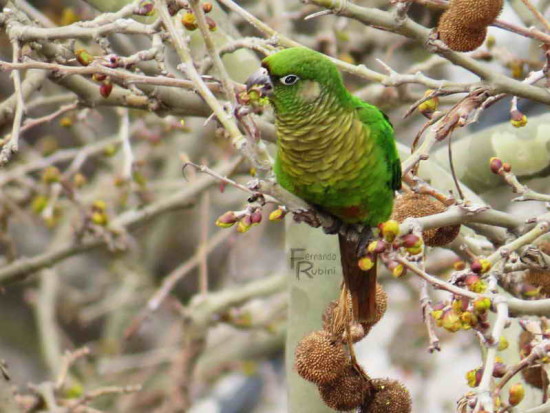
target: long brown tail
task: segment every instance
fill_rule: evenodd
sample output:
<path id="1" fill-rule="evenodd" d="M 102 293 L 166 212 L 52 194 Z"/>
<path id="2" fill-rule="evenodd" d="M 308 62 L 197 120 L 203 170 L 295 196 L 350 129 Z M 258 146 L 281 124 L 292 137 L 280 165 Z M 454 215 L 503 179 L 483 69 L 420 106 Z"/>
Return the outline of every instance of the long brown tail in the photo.
<path id="1" fill-rule="evenodd" d="M 358 251 L 358 243 L 355 241 L 350 241 L 344 236 L 339 234 L 339 242 L 343 275 L 345 283 L 351 294 L 352 303 L 353 319 L 360 322 L 369 322 L 376 316 L 376 292 L 377 270 L 376 260 L 373 268 L 367 271 L 363 271 L 359 268 L 358 263 L 359 258 Z"/>

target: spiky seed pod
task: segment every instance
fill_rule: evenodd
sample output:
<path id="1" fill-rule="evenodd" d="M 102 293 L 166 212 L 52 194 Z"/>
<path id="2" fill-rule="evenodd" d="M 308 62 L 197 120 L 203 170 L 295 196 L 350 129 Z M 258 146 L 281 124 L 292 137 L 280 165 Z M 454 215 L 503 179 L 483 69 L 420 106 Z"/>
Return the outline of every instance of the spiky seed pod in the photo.
<path id="1" fill-rule="evenodd" d="M 439 35 L 439 38 L 452 50 L 460 52 L 467 52 L 475 50 L 483 44 L 487 33 L 487 29 L 483 27 L 474 29 L 466 28 L 461 26 L 457 26 L 452 18 L 445 18 L 447 14 L 446 12 L 443 17 L 440 19 L 437 30 Z"/>
<path id="2" fill-rule="evenodd" d="M 333 382 L 319 386 L 319 391 L 322 399 L 329 408 L 341 411 L 346 411 L 360 407 L 371 393 L 371 387 L 368 381 L 362 376 L 350 365 L 349 365 L 345 372 L 338 379 Z"/>
<path id="3" fill-rule="evenodd" d="M 397 197 L 394 204 L 394 208 L 392 214 L 392 219 L 401 223 L 407 218 L 411 217 L 416 218 L 423 217 L 443 212 L 447 209 L 443 203 L 427 194 L 418 194 L 413 192 L 409 192 Z M 422 233 L 425 244 L 429 246 L 442 246 L 454 241 L 460 230 L 460 225 L 453 225 L 444 227 L 426 230 Z"/>
<path id="4" fill-rule="evenodd" d="M 546 382 L 547 384 L 549 379 L 546 372 L 542 366 L 534 366 L 532 367 L 528 367 L 520 371 L 525 382 L 535 388 L 542 389 Z M 524 349 L 529 348 L 531 342 L 533 338 L 532 334 L 526 331 L 522 331 L 519 338 L 518 346 L 521 353 Z M 529 354 L 531 350 L 529 350 L 522 355 L 526 356 Z"/>
<path id="5" fill-rule="evenodd" d="M 481 27 L 487 27 L 495 21 L 501 12 L 503 5 L 503 0 L 451 0 L 448 10 L 443 15 L 448 15 L 447 18 L 451 18 L 457 26 L 473 29 L 478 29 Z"/>
<path id="6" fill-rule="evenodd" d="M 373 395 L 369 402 L 361 408 L 361 412 L 370 413 L 410 413 L 412 410 L 412 403 L 410 395 L 407 389 L 397 380 L 385 379 L 373 379 L 371 383 Z"/>
<path id="7" fill-rule="evenodd" d="M 452 50 L 463 52 L 474 50 L 483 44 L 487 33 L 487 27 L 494 22 L 502 10 L 503 0 L 487 0 L 483 1 L 475 0 L 452 0 L 447 11 L 441 17 L 438 24 L 437 31 L 441 40 Z"/>
<path id="8" fill-rule="evenodd" d="M 536 269 L 528 269 L 525 275 L 525 282 L 532 285 L 536 287 L 540 287 L 540 293 L 550 297 L 550 271 L 546 270 Z"/>
<path id="9" fill-rule="evenodd" d="M 333 336 L 328 331 L 319 330 L 311 333 L 302 339 L 298 344 L 295 351 L 295 367 L 299 375 L 303 378 L 317 384 L 324 384 L 332 382 L 342 375 L 349 361 L 341 341 L 335 340 Z"/>

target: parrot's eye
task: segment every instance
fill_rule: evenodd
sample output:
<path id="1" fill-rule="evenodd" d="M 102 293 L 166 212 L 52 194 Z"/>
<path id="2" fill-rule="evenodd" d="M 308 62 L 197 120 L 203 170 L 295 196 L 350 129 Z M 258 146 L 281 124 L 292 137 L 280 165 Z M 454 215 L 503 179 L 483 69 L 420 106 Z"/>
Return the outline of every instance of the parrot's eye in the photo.
<path id="1" fill-rule="evenodd" d="M 299 79 L 298 75 L 290 74 L 280 78 L 280 82 L 285 85 L 292 85 L 296 83 Z"/>

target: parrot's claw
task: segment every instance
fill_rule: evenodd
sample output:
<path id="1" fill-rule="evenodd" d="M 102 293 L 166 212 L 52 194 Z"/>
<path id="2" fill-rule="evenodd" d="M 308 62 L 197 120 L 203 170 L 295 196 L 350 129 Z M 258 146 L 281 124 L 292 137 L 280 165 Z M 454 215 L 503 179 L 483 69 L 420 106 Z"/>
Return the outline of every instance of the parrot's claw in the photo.
<path id="1" fill-rule="evenodd" d="M 334 219 L 331 225 L 323 228 L 324 233 L 331 235 L 338 234 L 344 224 L 339 220 L 338 219 Z"/>
<path id="2" fill-rule="evenodd" d="M 323 227 L 323 231 L 327 234 L 339 234 L 345 237 L 346 239 L 358 241 L 358 247 L 357 252 L 358 256 L 362 256 L 367 246 L 374 238 L 373 232 L 371 227 L 358 224 L 347 224 L 338 219 L 335 219 L 332 225 L 327 227 Z"/>
<path id="3" fill-rule="evenodd" d="M 371 227 L 358 224 L 348 224 L 338 221 L 339 225 L 338 233 L 343 236 L 349 241 L 357 242 L 357 248 L 356 253 L 358 258 L 359 258 L 365 255 L 367 246 L 374 238 L 373 232 Z"/>
<path id="4" fill-rule="evenodd" d="M 363 236 L 362 235 L 365 228 L 362 224 L 350 224 L 342 223 L 339 232 L 342 236 L 346 237 L 347 240 L 351 241 L 360 242 Z"/>
<path id="5" fill-rule="evenodd" d="M 321 223 L 320 223 L 315 211 L 313 210 L 303 210 L 299 211 L 295 211 L 293 215 L 295 222 L 299 223 L 303 222 L 313 227 L 317 228 L 317 227 L 321 226 Z"/>

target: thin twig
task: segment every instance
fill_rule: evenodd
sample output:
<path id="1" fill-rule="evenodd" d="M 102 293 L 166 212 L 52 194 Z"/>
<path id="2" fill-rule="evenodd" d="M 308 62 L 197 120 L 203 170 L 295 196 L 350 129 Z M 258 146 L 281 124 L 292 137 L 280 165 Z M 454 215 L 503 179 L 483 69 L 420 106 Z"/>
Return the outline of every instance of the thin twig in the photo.
<path id="1" fill-rule="evenodd" d="M 218 75 L 220 78 L 225 95 L 226 98 L 230 104 L 235 105 L 236 99 L 232 81 L 229 76 L 218 51 L 217 50 L 213 39 L 209 29 L 205 14 L 202 8 L 202 3 L 198 0 L 190 0 L 189 4 L 196 17 L 198 27 L 201 32 L 204 43 Z"/>
<path id="2" fill-rule="evenodd" d="M 501 247 L 487 258 L 493 265 L 498 261 L 509 256 L 513 252 L 524 246 L 532 243 L 540 237 L 550 231 L 550 214 L 546 213 L 537 219 L 538 222 L 536 226 L 526 233 L 513 241 Z"/>
<path id="3" fill-rule="evenodd" d="M 55 388 L 57 391 L 61 390 L 65 383 L 67 378 L 70 367 L 79 359 L 88 355 L 90 351 L 88 347 L 83 347 L 72 352 L 68 351 L 64 354 L 57 378 L 55 384 Z"/>
<path id="4" fill-rule="evenodd" d="M 452 134 L 451 134 L 448 139 L 448 153 L 449 165 L 452 177 L 456 188 L 460 199 L 463 200 L 465 199 L 461 187 L 460 183 L 456 174 L 456 173 L 453 160 L 452 149 Z"/>
<path id="5" fill-rule="evenodd" d="M 119 134 L 121 142 L 123 158 L 122 175 L 123 179 L 129 181 L 132 179 L 133 173 L 134 155 L 131 147 L 130 138 L 130 128 L 129 113 L 127 108 L 119 108 L 118 111 L 120 117 L 120 121 Z"/>
<path id="6" fill-rule="evenodd" d="M 20 130 L 20 134 L 21 133 L 25 132 L 32 128 L 44 123 L 50 122 L 57 117 L 73 110 L 78 107 L 78 102 L 74 102 L 69 104 L 61 106 L 58 110 L 52 113 L 39 118 L 27 118 L 24 123 Z"/>
<path id="7" fill-rule="evenodd" d="M 78 407 L 86 404 L 93 400 L 103 396 L 117 394 L 125 394 L 139 392 L 143 386 L 139 385 L 115 386 L 111 386 L 98 388 L 98 389 L 86 392 L 83 396 L 73 402 L 70 403 L 68 407 L 68 412 L 74 412 Z"/>
<path id="8" fill-rule="evenodd" d="M 550 32 L 550 24 L 538 9 L 532 4 L 530 0 L 521 0 L 530 11 L 541 24 L 544 28 L 546 32 Z"/>
<path id="9" fill-rule="evenodd" d="M 539 359 L 543 358 L 547 353 L 550 349 L 550 340 L 544 340 L 538 344 L 532 349 L 530 354 L 519 362 L 507 370 L 506 374 L 504 375 L 495 387 L 493 394 L 496 397 L 513 376 L 514 376 L 522 370 L 528 367 L 534 363 Z"/>
<path id="10" fill-rule="evenodd" d="M 169 14 L 164 0 L 156 0 L 155 4 L 160 17 L 169 33 L 173 44 L 182 62 L 180 66 L 194 84 L 198 92 L 210 107 L 219 121 L 228 133 L 232 144 L 238 151 L 242 153 L 259 169 L 264 169 L 269 170 L 273 162 L 271 158 L 267 152 L 264 144 L 260 142 L 251 148 L 250 141 L 245 138 L 240 131 L 233 117 L 224 110 L 220 103 L 206 85 L 194 65 L 187 43 L 187 38 L 181 28 L 181 21 L 176 19 L 178 30 Z"/>
<path id="11" fill-rule="evenodd" d="M 441 351 L 439 338 L 435 332 L 434 320 L 431 314 L 433 310 L 430 297 L 428 291 L 428 281 L 423 279 L 420 295 L 420 302 L 422 310 L 422 317 L 427 329 L 429 339 L 429 343 L 428 351 L 431 353 L 435 351 Z"/>
<path id="12" fill-rule="evenodd" d="M 199 225 L 200 231 L 200 238 L 199 245 L 197 248 L 197 254 L 199 258 L 199 289 L 202 295 L 207 294 L 209 282 L 208 281 L 208 264 L 207 257 L 208 253 L 207 249 L 208 243 L 208 230 L 210 219 L 210 196 L 209 191 L 205 191 L 202 195 L 200 203 L 200 221 Z"/>
<path id="13" fill-rule="evenodd" d="M 493 398 L 490 390 L 490 386 L 493 374 L 498 345 L 501 336 L 508 320 L 508 305 L 504 302 L 497 302 L 496 307 L 497 317 L 494 323 L 492 333 L 492 342 L 486 344 L 489 346 L 486 354 L 486 358 L 480 383 L 477 389 L 477 403 L 474 412 L 478 412 L 482 410 L 492 412 L 493 410 Z"/>
<path id="14" fill-rule="evenodd" d="M 131 72 L 120 68 L 116 69 L 109 68 L 100 64 L 93 64 L 85 67 L 61 65 L 56 63 L 52 63 L 33 61 L 27 61 L 20 63 L 0 62 L 0 70 L 10 70 L 14 71 L 29 69 L 38 69 L 50 71 L 53 73 L 86 75 L 103 74 L 115 79 L 119 80 L 124 84 L 144 84 L 188 89 L 193 91 L 195 87 L 193 82 L 189 80 L 158 75 L 154 76 L 148 76 L 137 74 Z M 219 92 L 221 89 L 219 83 L 212 82 L 204 83 L 208 89 L 214 92 Z"/>
<path id="15" fill-rule="evenodd" d="M 18 151 L 20 130 L 24 112 L 25 110 L 25 105 L 22 91 L 20 71 L 16 70 L 12 72 L 12 77 L 14 85 L 14 93 L 16 97 L 16 102 L 15 115 L 13 120 L 11 134 L 4 142 L 4 144 L 0 153 L 0 166 L 8 162 L 13 154 Z M 19 41 L 12 38 L 11 42 L 13 51 L 12 56 L 13 63 L 18 63 L 20 56 L 20 48 Z"/>

